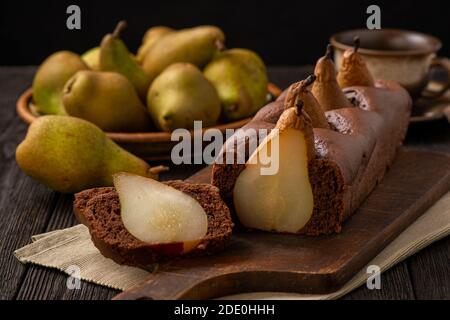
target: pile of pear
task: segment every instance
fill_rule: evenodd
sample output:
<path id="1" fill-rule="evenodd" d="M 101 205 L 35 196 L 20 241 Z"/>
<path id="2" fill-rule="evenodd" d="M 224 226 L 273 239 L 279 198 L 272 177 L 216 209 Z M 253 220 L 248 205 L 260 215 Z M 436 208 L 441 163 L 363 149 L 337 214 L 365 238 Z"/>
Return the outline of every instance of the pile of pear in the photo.
<path id="1" fill-rule="evenodd" d="M 257 54 L 247 49 L 237 49 L 225 50 L 225 37 L 223 31 L 214 26 L 201 26 L 179 30 L 161 26 L 150 28 L 145 34 L 141 45 L 136 54 L 130 52 L 120 36 L 127 24 L 122 20 L 112 33 L 105 35 L 99 46 L 91 49 L 81 55 L 68 51 L 57 52 L 48 57 L 39 68 L 33 81 L 33 100 L 32 109 L 39 117 L 32 123 L 24 140 L 16 149 L 16 159 L 19 166 L 26 174 L 50 188 L 63 193 L 75 193 L 87 188 L 113 186 L 113 175 L 123 172 L 157 180 L 159 172 L 167 170 L 164 166 L 151 167 L 148 163 L 123 149 L 109 138 L 104 132 L 148 132 L 158 130 L 170 132 L 178 128 L 192 129 L 195 120 L 201 121 L 204 127 L 212 126 L 221 121 L 225 122 L 247 117 L 255 113 L 266 103 L 268 82 L 265 65 Z"/>
<path id="2" fill-rule="evenodd" d="M 152 27 L 145 34 L 136 55 L 131 53 L 121 38 L 121 34 L 126 26 L 125 21 L 120 21 L 112 33 L 105 35 L 99 46 L 91 49 L 81 55 L 67 51 L 56 52 L 46 59 L 39 68 L 33 82 L 33 93 L 34 111 L 41 115 L 56 115 L 71 116 L 87 120 L 106 132 L 129 132 L 172 131 L 178 128 L 192 129 L 195 120 L 202 121 L 203 127 L 213 126 L 220 122 L 233 121 L 253 115 L 267 102 L 267 90 L 268 80 L 265 64 L 255 52 L 245 49 L 225 49 L 225 34 L 216 26 L 201 26 L 178 30 L 162 26 Z"/>

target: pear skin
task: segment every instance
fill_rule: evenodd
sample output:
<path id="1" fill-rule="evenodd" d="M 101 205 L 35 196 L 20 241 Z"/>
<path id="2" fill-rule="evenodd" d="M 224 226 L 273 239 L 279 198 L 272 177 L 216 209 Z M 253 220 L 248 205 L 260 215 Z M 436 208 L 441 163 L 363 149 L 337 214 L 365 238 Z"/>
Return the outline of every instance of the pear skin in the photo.
<path id="1" fill-rule="evenodd" d="M 217 123 L 221 111 L 221 107 L 219 97 L 213 85 L 209 82 L 198 68 L 191 64 L 185 63 L 177 63 L 170 66 L 154 80 L 149 90 L 147 98 L 147 107 L 156 125 L 160 130 L 169 131 L 179 128 L 192 129 L 194 120 L 201 120 L 203 127 L 211 126 Z"/>
<path id="2" fill-rule="evenodd" d="M 99 57 L 100 59 L 100 47 L 94 47 L 84 53 L 81 57 L 82 59 L 87 65 L 91 70 L 98 71 L 100 70 Z"/>
<path id="3" fill-rule="evenodd" d="M 25 139 L 18 147 L 16 151 L 16 159 L 19 166 L 27 175 L 54 190 L 64 193 L 74 193 L 89 188 L 113 185 L 113 174 L 120 172 L 126 172 L 157 179 L 157 172 L 166 169 L 161 167 L 152 168 L 143 160 L 138 158 L 120 147 L 106 136 L 102 130 L 89 122 L 75 117 L 50 115 L 41 117 L 34 121 L 29 128 Z"/>
<path id="4" fill-rule="evenodd" d="M 250 116 L 258 111 L 267 101 L 267 92 L 268 78 L 266 68 L 261 58 L 255 53 L 246 49 L 232 49 L 217 53 L 213 60 L 205 67 L 204 72 L 207 79 L 212 82 L 218 92 L 222 104 L 223 114 L 227 120 L 235 120 Z"/>
<path id="5" fill-rule="evenodd" d="M 97 71 L 101 71 L 100 64 L 100 47 L 95 47 L 85 52 L 81 57 L 83 60 L 91 70 Z M 130 56 L 132 60 L 137 61 L 137 57 L 130 53 Z"/>
<path id="6" fill-rule="evenodd" d="M 190 63 L 202 69 L 207 63 L 211 61 L 216 52 L 223 49 L 225 37 L 223 33 L 219 28 L 212 26 L 199 26 L 194 28 L 184 29 L 169 33 L 164 36 L 160 39 L 150 48 L 145 56 L 142 66 L 150 78 L 151 81 L 157 77 L 165 68 L 174 63 L 181 62 Z"/>
<path id="7" fill-rule="evenodd" d="M 66 113 L 62 100 L 62 92 L 66 82 L 77 72 L 80 70 L 86 70 L 89 68 L 78 55 L 69 51 L 59 51 L 48 57 L 40 66 L 34 78 L 32 87 L 33 89 L 33 98 L 36 111 L 41 114 L 48 114 L 65 115 Z"/>
<path id="8" fill-rule="evenodd" d="M 373 77 L 361 55 L 358 52 L 360 41 L 357 36 L 354 40 L 354 48 L 346 50 L 343 56 L 341 68 L 338 73 L 337 78 L 339 85 L 343 88 L 354 86 L 361 86 L 374 87 L 375 85 Z"/>
<path id="9" fill-rule="evenodd" d="M 120 74 L 112 72 L 99 72 L 87 70 L 76 73 L 67 83 L 64 89 L 63 100 L 66 110 L 69 115 L 81 118 L 89 121 L 95 124 L 105 131 L 112 132 L 144 132 L 149 130 L 151 126 L 151 121 L 145 107 L 139 98 L 134 87 L 128 79 Z"/>
<path id="10" fill-rule="evenodd" d="M 327 52 L 325 56 L 320 58 L 316 64 L 315 71 L 316 80 L 313 85 L 312 92 L 315 97 L 324 110 L 327 111 L 341 108 L 354 107 L 344 94 L 336 79 L 336 75 L 335 66 L 331 58 L 332 52 L 332 48 L 330 44 L 327 48 Z"/>
<path id="11" fill-rule="evenodd" d="M 147 53 L 156 42 L 164 36 L 169 33 L 174 32 L 174 30 L 168 27 L 162 26 L 156 26 L 149 29 L 148 29 L 143 38 L 142 43 L 137 52 L 136 58 L 137 58 L 138 63 L 142 64 L 144 60 Z"/>
<path id="12" fill-rule="evenodd" d="M 288 90 L 284 101 L 284 105 L 286 109 L 294 107 L 300 105 L 303 107 L 303 111 L 307 113 L 311 121 L 313 128 L 319 128 L 330 129 L 330 126 L 328 122 L 323 109 L 308 88 L 313 84 L 316 78 L 313 74 L 306 79 L 297 83 L 292 84 Z"/>
<path id="13" fill-rule="evenodd" d="M 124 43 L 120 38 L 120 33 L 126 26 L 126 21 L 120 21 L 113 33 L 105 36 L 101 42 L 100 57 L 100 69 L 103 71 L 110 71 L 119 73 L 126 77 L 135 87 L 140 97 L 144 100 L 150 83 L 150 79 L 144 71 L 130 55 L 130 53 Z"/>

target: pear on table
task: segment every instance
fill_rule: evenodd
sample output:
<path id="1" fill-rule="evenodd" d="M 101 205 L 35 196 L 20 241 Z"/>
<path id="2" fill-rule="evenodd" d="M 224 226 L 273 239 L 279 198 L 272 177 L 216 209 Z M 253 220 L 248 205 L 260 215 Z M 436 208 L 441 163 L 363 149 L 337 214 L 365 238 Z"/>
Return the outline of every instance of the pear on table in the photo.
<path id="1" fill-rule="evenodd" d="M 310 75 L 307 79 L 293 84 L 287 92 L 284 102 L 285 108 L 289 108 L 294 107 L 301 101 L 303 105 L 303 111 L 307 113 L 310 119 L 313 128 L 319 128 L 330 129 L 330 126 L 328 122 L 323 109 L 312 93 L 310 92 L 309 87 L 313 84 L 316 79 L 315 75 Z"/>
<path id="2" fill-rule="evenodd" d="M 342 108 L 353 107 L 351 103 L 347 98 L 343 92 L 336 79 L 336 75 L 335 66 L 332 60 L 332 46 L 328 44 L 326 55 L 318 60 L 315 69 L 316 80 L 313 85 L 312 92 L 315 97 L 324 110 L 325 111 Z"/>
<path id="3" fill-rule="evenodd" d="M 208 226 L 207 214 L 202 207 L 195 199 L 180 191 L 154 180 L 136 175 L 125 173 L 119 173 L 114 176 L 114 185 L 119 196 L 121 211 L 121 218 L 126 229 L 136 238 L 146 243 L 154 245 L 166 245 L 172 249 L 178 244 L 182 243 L 182 253 L 188 252 L 195 248 L 207 234 Z"/>
<path id="4" fill-rule="evenodd" d="M 64 193 L 73 193 L 95 187 L 113 186 L 112 175 L 119 172 L 128 172 L 156 179 L 160 171 L 165 171 L 165 167 L 152 167 L 146 162 L 123 149 L 107 137 L 102 130 L 90 122 L 70 116 L 63 116 L 50 115 L 40 117 L 31 124 L 24 141 L 16 149 L 16 159 L 19 166 L 26 174 L 54 190 Z"/>
<path id="5" fill-rule="evenodd" d="M 360 41 L 359 37 L 355 37 L 354 42 L 354 48 L 352 49 L 346 50 L 343 56 L 342 64 L 337 76 L 337 80 L 340 86 L 343 88 L 354 86 L 361 86 L 374 87 L 375 83 L 373 77 L 361 55 L 357 52 L 360 46 Z"/>
<path id="6" fill-rule="evenodd" d="M 296 108 L 287 108 L 281 116 L 275 128 L 258 147 L 250 157 L 243 172 L 238 176 L 233 192 L 234 203 L 237 215 L 241 223 L 246 227 L 268 231 L 291 233 L 297 233 L 306 225 L 312 216 L 314 204 L 311 184 L 309 179 L 308 168 L 309 161 L 314 158 L 314 141 L 312 129 L 308 116 L 301 110 L 302 106 L 301 101 Z M 263 175 L 262 170 L 265 166 L 265 155 L 270 154 L 274 160 L 273 153 L 277 151 L 273 149 L 274 144 L 278 144 L 278 167 L 276 173 L 269 175 Z"/>

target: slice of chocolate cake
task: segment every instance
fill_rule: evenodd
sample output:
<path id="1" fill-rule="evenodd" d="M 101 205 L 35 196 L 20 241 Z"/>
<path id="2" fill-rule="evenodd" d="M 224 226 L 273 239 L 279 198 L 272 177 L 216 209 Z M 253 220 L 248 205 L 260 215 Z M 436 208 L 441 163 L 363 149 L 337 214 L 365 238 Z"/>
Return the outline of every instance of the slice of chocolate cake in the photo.
<path id="1" fill-rule="evenodd" d="M 179 250 L 180 243 L 173 243 L 173 251 L 168 250 L 166 245 L 163 251 L 161 246 L 148 244 L 137 239 L 127 231 L 121 219 L 119 196 L 113 187 L 105 187 L 86 190 L 75 195 L 74 208 L 75 215 L 80 222 L 88 227 L 93 241 L 102 254 L 118 263 L 145 268 L 149 267 L 153 263 L 180 257 Z M 205 237 L 193 250 L 181 256 L 195 256 L 212 254 L 224 249 L 228 244 L 231 238 L 233 225 L 228 207 L 222 200 L 217 188 L 208 184 L 194 184 L 181 181 L 166 181 L 165 184 L 185 193 L 195 199 L 206 212 L 208 221 L 208 230 Z"/>

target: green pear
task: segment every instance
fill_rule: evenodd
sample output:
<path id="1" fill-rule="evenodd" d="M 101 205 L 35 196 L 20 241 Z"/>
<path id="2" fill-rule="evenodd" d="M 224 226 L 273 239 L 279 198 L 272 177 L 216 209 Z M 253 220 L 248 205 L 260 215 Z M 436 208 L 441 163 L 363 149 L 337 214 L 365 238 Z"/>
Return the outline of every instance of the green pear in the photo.
<path id="1" fill-rule="evenodd" d="M 222 105 L 224 117 L 228 120 L 235 120 L 253 115 L 263 106 L 267 103 L 267 91 L 268 79 L 266 69 L 264 63 L 258 55 L 252 51 L 245 49 L 232 49 L 218 53 L 212 61 L 205 67 L 204 72 L 205 76 L 214 85 L 218 92 Z"/>
<path id="2" fill-rule="evenodd" d="M 87 65 L 90 69 L 96 71 L 100 71 L 100 47 L 94 47 L 84 53 L 81 57 L 82 59 Z M 131 53 L 130 52 L 130 57 L 135 61 L 137 62 L 137 57 Z"/>
<path id="3" fill-rule="evenodd" d="M 34 78 L 32 87 L 33 91 L 33 98 L 36 111 L 41 114 L 50 114 L 65 115 L 66 113 L 62 100 L 62 92 L 65 84 L 77 71 L 88 69 L 88 67 L 77 54 L 67 51 L 59 51 L 50 56 L 41 64 Z"/>
<path id="4" fill-rule="evenodd" d="M 124 43 L 120 38 L 120 33 L 126 26 L 126 21 L 120 21 L 113 33 L 105 36 L 101 42 L 100 57 L 100 69 L 103 71 L 110 71 L 119 73 L 125 76 L 133 84 L 141 98 L 145 99 L 150 82 L 148 75 L 144 71 L 130 55 L 130 53 Z"/>
<path id="5" fill-rule="evenodd" d="M 216 123 L 220 115 L 221 108 L 219 98 L 215 89 L 198 68 L 191 64 L 185 63 L 175 63 L 170 66 L 161 73 L 153 82 L 148 92 L 147 101 L 148 110 L 152 116 L 155 123 L 160 130 L 167 131 L 171 131 L 177 128 L 183 128 L 192 129 L 194 120 L 201 120 L 203 127 L 212 126 Z"/>
<path id="6" fill-rule="evenodd" d="M 66 110 L 69 115 L 81 118 L 89 121 L 95 124 L 105 131 L 112 132 L 148 131 L 150 127 L 151 122 L 145 107 L 139 98 L 134 87 L 128 79 L 120 74 L 112 72 L 102 72 L 87 70 L 76 73 L 67 83 L 63 91 L 63 100 Z"/>
<path id="7" fill-rule="evenodd" d="M 180 62 L 184 62 L 193 64 L 202 69 L 213 57 L 216 52 L 223 49 L 225 36 L 219 28 L 212 26 L 200 26 L 195 28 L 185 29 L 169 33 L 158 40 L 148 51 L 145 56 L 143 63 L 143 68 L 149 76 L 151 80 L 155 79 L 165 68 L 174 63 Z"/>
<path id="8" fill-rule="evenodd" d="M 94 47 L 87 51 L 81 56 L 82 60 L 86 63 L 91 70 L 99 71 L 100 69 L 99 61 L 100 55 L 100 47 Z"/>
<path id="9" fill-rule="evenodd" d="M 138 63 L 142 64 L 147 53 L 156 42 L 164 36 L 174 31 L 174 30 L 168 27 L 162 26 L 156 26 L 149 29 L 148 29 L 143 38 L 142 43 L 137 52 L 137 56 L 136 56 Z"/>
<path id="10" fill-rule="evenodd" d="M 41 117 L 34 121 L 29 128 L 25 139 L 18 147 L 16 151 L 16 159 L 19 166 L 26 174 L 54 190 L 66 193 L 74 193 L 89 188 L 113 185 L 113 174 L 120 172 L 126 172 L 156 179 L 159 172 L 165 169 L 161 167 L 152 168 L 143 160 L 138 158 L 120 147 L 106 136 L 102 130 L 89 122 L 75 117 L 50 115 Z"/>

